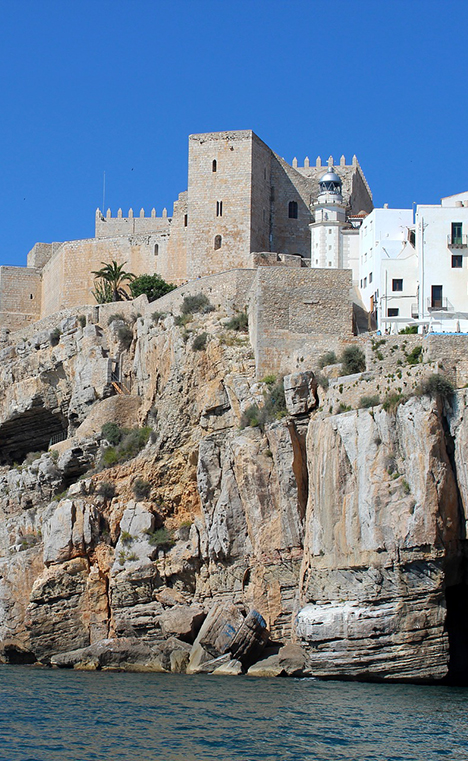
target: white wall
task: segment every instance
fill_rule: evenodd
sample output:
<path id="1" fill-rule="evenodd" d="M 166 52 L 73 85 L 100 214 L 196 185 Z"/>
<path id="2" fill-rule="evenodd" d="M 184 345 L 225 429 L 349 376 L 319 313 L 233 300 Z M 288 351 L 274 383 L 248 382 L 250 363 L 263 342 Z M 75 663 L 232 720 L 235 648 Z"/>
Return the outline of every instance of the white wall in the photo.
<path id="1" fill-rule="evenodd" d="M 359 284 L 364 304 L 369 311 L 377 302 L 378 327 L 383 329 L 391 325 L 386 322 L 388 309 L 398 309 L 398 318 L 405 317 L 411 318 L 413 305 L 417 304 L 417 281 L 418 273 L 416 252 L 409 240 L 409 229 L 413 228 L 412 209 L 393 209 L 383 208 L 373 210 L 365 219 L 360 229 L 359 238 Z M 403 291 L 394 291 L 392 287 L 394 279 L 403 280 Z M 395 330 L 402 327 L 407 323 L 394 323 Z"/>
<path id="2" fill-rule="evenodd" d="M 416 213 L 416 233 L 417 247 L 419 251 L 420 316 L 429 320 L 429 329 L 435 332 L 455 332 L 459 327 L 462 332 L 468 332 L 468 192 L 442 199 L 441 206 L 418 205 Z M 432 289 L 434 285 L 442 285 L 443 310 L 432 309 Z M 462 246 L 451 246 L 452 222 L 462 222 Z M 462 267 L 453 267 L 452 256 L 461 257 Z M 466 313 L 464 318 L 454 313 Z"/>

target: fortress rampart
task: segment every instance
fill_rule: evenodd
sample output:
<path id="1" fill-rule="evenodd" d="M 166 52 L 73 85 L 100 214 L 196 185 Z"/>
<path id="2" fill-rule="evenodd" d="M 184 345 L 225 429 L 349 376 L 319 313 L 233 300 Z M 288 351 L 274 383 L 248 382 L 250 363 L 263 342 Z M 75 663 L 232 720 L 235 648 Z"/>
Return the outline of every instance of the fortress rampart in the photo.
<path id="1" fill-rule="evenodd" d="M 166 280 L 177 285 L 233 270 L 248 269 L 264 264 L 303 269 L 310 261 L 311 236 L 310 225 L 314 218 L 314 203 L 319 191 L 319 181 L 324 171 L 320 158 L 312 168 L 307 158 L 301 168 L 294 159 L 291 167 L 250 130 L 190 135 L 189 140 L 188 187 L 175 201 L 171 218 L 165 208 L 159 217 L 153 207 L 148 217 L 142 208 L 137 215 L 131 208 L 126 217 L 120 208 L 114 217 L 109 208 L 105 214 L 98 208 L 95 217 L 95 237 L 76 241 L 37 243 L 28 255 L 26 268 L 16 267 L 0 268 L 0 327 L 14 330 L 56 312 L 82 304 L 94 304 L 94 272 L 113 260 L 135 275 L 158 273 Z M 351 213 L 372 210 L 372 196 L 356 158 L 347 166 L 343 156 L 336 170 L 342 181 L 344 198 Z M 262 252 L 263 261 L 253 261 L 253 252 Z"/>

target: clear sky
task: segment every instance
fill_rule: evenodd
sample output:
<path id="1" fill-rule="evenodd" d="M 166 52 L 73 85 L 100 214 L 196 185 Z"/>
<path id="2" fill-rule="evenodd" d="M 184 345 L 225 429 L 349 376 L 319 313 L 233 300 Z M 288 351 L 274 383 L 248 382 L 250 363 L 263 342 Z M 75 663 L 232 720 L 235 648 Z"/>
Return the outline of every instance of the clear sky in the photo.
<path id="1" fill-rule="evenodd" d="M 93 236 L 95 208 L 102 205 L 103 175 L 106 171 L 106 205 L 113 210 L 168 208 L 187 185 L 187 137 L 191 133 L 252 128 L 271 148 L 287 160 L 345 155 L 349 162 L 355 152 L 370 185 L 376 206 L 411 207 L 412 202 L 438 203 L 441 196 L 468 190 L 468 71 L 466 40 L 468 9 L 467 0 L 344 0 L 324 1 L 234 0 L 0 0 L 0 264 L 25 264 L 27 251 L 38 241 L 58 241 Z"/>

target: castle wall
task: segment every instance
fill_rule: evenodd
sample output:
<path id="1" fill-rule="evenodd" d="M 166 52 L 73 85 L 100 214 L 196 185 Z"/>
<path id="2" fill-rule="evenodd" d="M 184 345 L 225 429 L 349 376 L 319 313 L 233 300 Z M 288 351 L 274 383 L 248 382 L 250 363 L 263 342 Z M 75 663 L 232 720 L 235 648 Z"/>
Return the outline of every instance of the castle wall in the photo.
<path id="1" fill-rule="evenodd" d="M 188 227 L 185 223 L 188 218 L 188 194 L 186 190 L 185 192 L 179 194 L 178 200 L 174 203 L 173 215 L 170 228 L 170 236 L 164 253 L 158 257 L 157 270 L 166 281 L 172 283 L 179 285 L 185 282 L 188 278 L 187 262 L 188 258 L 187 247 L 188 231 Z"/>
<path id="2" fill-rule="evenodd" d="M 125 265 L 124 269 L 137 275 L 156 272 L 153 235 L 115 238 L 91 239 L 65 242 L 43 269 L 42 286 L 42 303 L 41 318 L 65 308 L 86 304 L 96 304 L 95 298 L 92 293 L 95 284 L 93 272 L 99 270 L 103 264 L 113 261 Z"/>
<path id="3" fill-rule="evenodd" d="M 8 266 L 0 266 L 0 327 L 14 331 L 39 319 L 41 307 L 41 275 L 38 270 L 31 268 Z"/>
<path id="4" fill-rule="evenodd" d="M 250 214 L 251 218 L 250 251 L 271 251 L 271 193 L 272 151 L 253 133 L 252 149 L 251 192 L 251 203 Z"/>
<path id="5" fill-rule="evenodd" d="M 157 217 L 155 213 L 148 217 L 144 217 L 144 210 L 142 209 L 139 216 L 133 216 L 133 212 L 129 211 L 129 216 L 125 217 L 121 216 L 121 210 L 119 210 L 117 217 L 112 217 L 109 208 L 105 217 L 101 213 L 99 209 L 96 211 L 95 224 L 95 238 L 105 238 L 121 236 L 139 235 L 143 235 L 155 233 L 168 233 L 170 225 L 170 218 L 168 218 L 166 210 L 162 217 Z"/>
<path id="6" fill-rule="evenodd" d="M 62 244 L 61 242 L 45 243 L 37 242 L 27 256 L 27 266 L 39 269 L 42 269 Z"/>
<path id="7" fill-rule="evenodd" d="M 319 358 L 325 351 L 334 350 L 338 354 L 346 344 L 353 340 L 352 329 L 352 303 L 350 298 L 351 270 L 331 270 L 258 267 L 250 294 L 249 315 L 249 326 L 251 341 L 254 348 L 258 378 L 270 373 L 282 374 L 316 364 Z"/>
<path id="8" fill-rule="evenodd" d="M 250 131 L 238 131 L 190 135 L 189 142 L 188 215 L 188 277 L 192 278 L 249 265 L 251 226 L 250 220 L 251 208 L 252 143 L 254 134 Z M 220 235 L 220 246 L 216 247 L 215 237 Z M 212 171 L 215 160 L 217 171 Z"/>
<path id="9" fill-rule="evenodd" d="M 204 277 L 191 281 L 151 303 L 148 308 L 148 312 L 171 312 L 176 315 L 180 312 L 183 300 L 187 296 L 197 295 L 201 293 L 207 296 L 211 304 L 217 308 L 222 308 L 229 314 L 246 310 L 248 303 L 248 294 L 255 277 L 255 271 L 251 269 L 237 269 L 210 276 Z"/>
<path id="10" fill-rule="evenodd" d="M 272 199 L 271 206 L 272 217 L 271 222 L 271 249 L 277 251 L 288 254 L 299 254 L 305 258 L 310 258 L 310 234 L 309 225 L 312 220 L 310 208 L 311 196 L 309 184 L 305 178 L 278 156 L 272 153 L 271 192 Z M 297 218 L 289 218 L 289 205 L 291 201 L 297 203 Z"/>

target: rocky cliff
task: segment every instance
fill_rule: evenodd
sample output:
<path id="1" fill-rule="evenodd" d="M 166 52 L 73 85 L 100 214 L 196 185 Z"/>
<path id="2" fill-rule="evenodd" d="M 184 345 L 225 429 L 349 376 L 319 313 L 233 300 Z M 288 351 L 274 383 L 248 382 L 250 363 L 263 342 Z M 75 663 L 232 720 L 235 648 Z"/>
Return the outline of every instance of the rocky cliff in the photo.
<path id="1" fill-rule="evenodd" d="M 344 377 L 318 388 L 311 371 L 285 377 L 286 404 L 273 377 L 258 381 L 248 334 L 233 329 L 228 316 L 218 309 L 188 316 L 150 314 L 152 305 L 95 324 L 79 315 L 66 317 L 53 331 L 39 328 L 23 340 L 5 335 L 0 353 L 0 641 L 5 662 L 39 662 L 83 668 L 118 668 L 270 674 L 307 674 L 321 677 L 426 681 L 467 678 L 468 667 L 465 556 L 465 530 L 468 499 L 466 390 L 461 389 L 450 399 L 414 393 L 421 376 L 435 372 L 432 364 L 407 367 L 407 394 L 391 404 L 364 407 L 355 401 L 378 382 L 390 396 L 400 381 L 390 372 L 384 377 L 377 367 L 369 375 Z"/>

